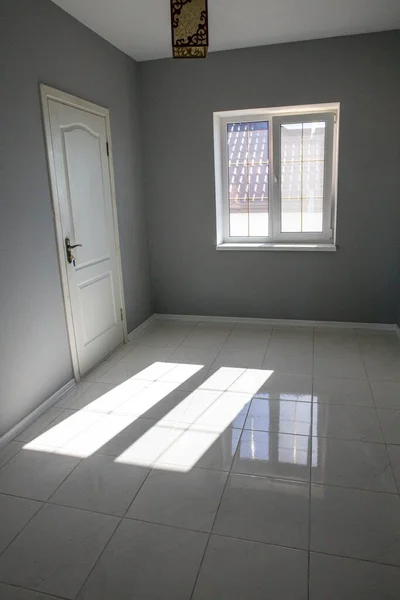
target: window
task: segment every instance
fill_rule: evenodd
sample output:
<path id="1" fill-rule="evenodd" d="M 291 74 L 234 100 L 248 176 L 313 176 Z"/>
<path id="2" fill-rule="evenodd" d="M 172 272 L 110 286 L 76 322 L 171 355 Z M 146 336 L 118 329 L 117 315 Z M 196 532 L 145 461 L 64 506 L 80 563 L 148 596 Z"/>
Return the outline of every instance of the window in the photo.
<path id="1" fill-rule="evenodd" d="M 215 164 L 217 207 L 217 248 L 222 249 L 266 249 L 335 250 L 336 191 L 339 105 L 335 104 L 214 113 Z"/>

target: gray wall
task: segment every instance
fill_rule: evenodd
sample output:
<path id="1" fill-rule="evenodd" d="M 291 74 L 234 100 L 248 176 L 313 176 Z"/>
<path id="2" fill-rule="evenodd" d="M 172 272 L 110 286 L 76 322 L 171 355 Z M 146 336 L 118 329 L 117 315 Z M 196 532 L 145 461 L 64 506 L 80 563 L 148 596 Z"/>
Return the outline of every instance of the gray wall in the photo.
<path id="1" fill-rule="evenodd" d="M 141 180 L 141 165 L 137 105 L 137 64 L 47 0 L 0 0 L 1 111 L 0 144 L 1 155 L 0 206 L 0 436 L 73 377 L 66 330 L 49 189 L 38 86 L 40 81 L 110 108 L 123 271 L 129 331 L 153 313 L 148 270 L 148 253 Z"/>
<path id="2" fill-rule="evenodd" d="M 216 53 L 203 61 L 175 61 L 168 59 L 139 64 L 140 102 L 145 172 L 145 194 L 148 213 L 152 276 L 157 312 L 394 323 L 398 304 L 394 292 L 400 256 L 399 152 L 400 142 L 399 102 L 400 94 L 400 35 L 398 31 Z M 337 239 L 339 248 L 337 253 L 221 252 L 215 251 L 215 216 L 212 111 L 336 101 L 341 103 L 340 151 Z"/>

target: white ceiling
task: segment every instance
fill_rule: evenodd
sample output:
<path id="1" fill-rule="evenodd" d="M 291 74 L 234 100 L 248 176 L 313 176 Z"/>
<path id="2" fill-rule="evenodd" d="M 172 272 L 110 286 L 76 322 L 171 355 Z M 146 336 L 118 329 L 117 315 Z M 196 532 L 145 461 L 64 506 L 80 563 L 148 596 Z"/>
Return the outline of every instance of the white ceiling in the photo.
<path id="1" fill-rule="evenodd" d="M 400 28 L 400 0 L 209 0 L 210 52 L 214 51 L 302 40 L 394 29 Z M 136 60 L 141 61 L 171 56 L 170 0 L 52 0 L 59 6 L 104 38 Z"/>

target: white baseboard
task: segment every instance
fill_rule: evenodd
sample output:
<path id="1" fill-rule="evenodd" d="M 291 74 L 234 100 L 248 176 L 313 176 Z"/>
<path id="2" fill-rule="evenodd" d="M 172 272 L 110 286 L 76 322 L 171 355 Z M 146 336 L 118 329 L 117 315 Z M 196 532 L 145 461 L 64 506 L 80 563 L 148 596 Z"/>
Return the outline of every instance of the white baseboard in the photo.
<path id="1" fill-rule="evenodd" d="M 350 328 L 392 331 L 396 329 L 397 325 L 393 324 L 370 323 L 350 322 L 326 321 L 297 320 L 285 319 L 252 318 L 238 317 L 224 317 L 212 316 L 190 315 L 166 314 L 155 314 L 155 319 L 160 320 L 203 321 L 212 322 L 242 323 L 266 325 L 280 325 L 312 327 Z"/>
<path id="2" fill-rule="evenodd" d="M 31 412 L 28 416 L 23 419 L 9 431 L 0 437 L 0 449 L 11 441 L 35 421 L 47 410 L 76 386 L 76 381 L 72 379 L 39 406 Z"/>
<path id="3" fill-rule="evenodd" d="M 131 341 L 143 332 L 152 322 L 156 320 L 157 315 L 153 314 L 141 324 L 136 328 L 128 334 L 128 339 L 129 343 Z"/>

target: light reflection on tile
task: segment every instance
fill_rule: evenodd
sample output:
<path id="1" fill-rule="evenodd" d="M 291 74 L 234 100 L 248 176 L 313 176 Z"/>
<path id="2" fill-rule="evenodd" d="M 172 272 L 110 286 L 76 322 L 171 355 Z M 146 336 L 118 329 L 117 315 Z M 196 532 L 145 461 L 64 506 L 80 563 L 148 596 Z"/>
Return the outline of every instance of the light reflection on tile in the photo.
<path id="1" fill-rule="evenodd" d="M 285 400 L 265 400 L 256 398 L 252 401 L 245 424 L 245 429 L 249 429 L 263 431 L 273 431 L 283 433 L 309 436 L 311 433 L 311 404 L 303 402 L 296 402 Z"/>
<path id="2" fill-rule="evenodd" d="M 242 435 L 232 468 L 232 472 L 270 477 L 274 477 L 304 481 L 310 481 L 310 438 L 306 436 L 291 435 L 273 432 L 269 432 L 245 430 Z"/>

